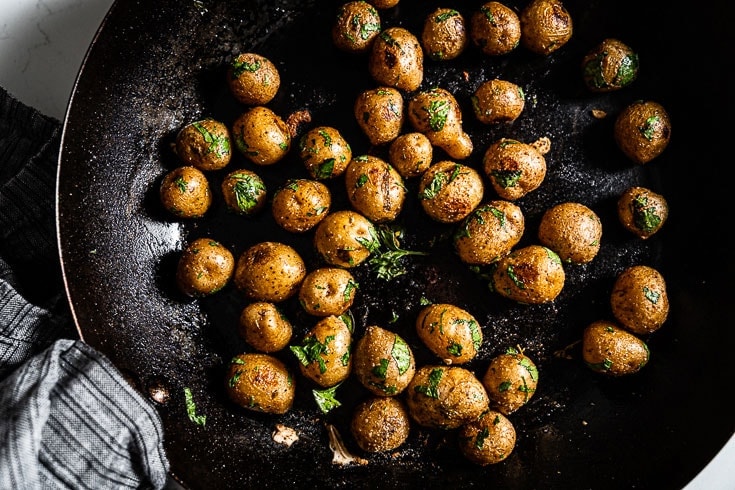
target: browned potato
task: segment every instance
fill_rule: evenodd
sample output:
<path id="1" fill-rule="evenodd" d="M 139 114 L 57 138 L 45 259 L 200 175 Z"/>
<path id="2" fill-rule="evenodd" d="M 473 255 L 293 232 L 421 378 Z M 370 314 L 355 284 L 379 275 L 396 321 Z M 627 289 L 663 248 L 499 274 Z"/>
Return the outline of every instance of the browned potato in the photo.
<path id="1" fill-rule="evenodd" d="M 481 466 L 496 464 L 506 459 L 514 450 L 516 442 L 516 431 L 511 421 L 502 413 L 492 410 L 482 413 L 479 419 L 471 421 L 460 428 L 458 435 L 459 450 L 470 461 Z"/>
<path id="2" fill-rule="evenodd" d="M 192 165 L 205 172 L 222 169 L 228 165 L 231 159 L 231 139 L 229 130 L 225 124 L 212 118 L 205 119 L 187 124 L 177 134 L 174 147 L 176 155 L 187 165 Z"/>
<path id="3" fill-rule="evenodd" d="M 448 429 L 455 429 L 477 418 L 488 409 L 489 401 L 487 394 L 482 384 L 471 371 L 459 366 L 427 365 L 418 369 L 405 391 L 407 408 L 412 419 L 422 426 L 431 428 Z"/>
<path id="4" fill-rule="evenodd" d="M 588 89 L 593 92 L 603 93 L 621 89 L 631 84 L 637 77 L 639 69 L 639 61 L 638 54 L 622 41 L 612 38 L 607 38 L 584 56 L 582 63 L 582 70 L 583 80 Z"/>
<path id="5" fill-rule="evenodd" d="M 560 0 L 532 0 L 522 11 L 519 17 L 521 25 L 521 42 L 524 47 L 537 54 L 548 55 L 565 45 L 571 38 L 573 31 L 573 22 L 571 16 Z"/>
<path id="6" fill-rule="evenodd" d="M 646 365 L 650 358 L 650 352 L 646 343 L 636 336 L 611 322 L 602 320 L 593 322 L 584 329 L 582 343 L 582 351 L 583 359 L 587 366 L 594 371 L 612 376 L 621 376 L 636 373 Z"/>
<path id="7" fill-rule="evenodd" d="M 176 281 L 179 289 L 187 295 L 193 297 L 201 297 L 208 296 L 222 289 L 232 277 L 234 269 L 234 258 L 231 251 L 215 240 L 206 237 L 196 239 L 185 248 L 178 261 L 176 275 Z"/>
<path id="8" fill-rule="evenodd" d="M 334 267 L 320 267 L 309 272 L 304 279 L 299 290 L 299 301 L 304 310 L 311 315 L 319 316 L 340 315 L 346 312 L 353 304 L 358 286 L 352 274 L 346 269 Z"/>
<path id="9" fill-rule="evenodd" d="M 291 323 L 275 304 L 268 302 L 255 302 L 249 304 L 243 309 L 239 318 L 239 334 L 249 345 L 260 352 L 269 353 L 280 351 L 288 345 L 292 336 L 293 328 Z"/>
<path id="10" fill-rule="evenodd" d="M 543 154 L 533 146 L 513 139 L 502 138 L 489 145 L 483 157 L 483 169 L 496 193 L 503 199 L 514 201 L 537 189 L 545 179 L 547 166 Z"/>
<path id="11" fill-rule="evenodd" d="M 412 132 L 400 135 L 390 143 L 388 157 L 390 163 L 404 179 L 417 177 L 427 170 L 432 163 L 433 155 L 433 148 L 431 142 L 425 134 L 418 132 Z"/>
<path id="12" fill-rule="evenodd" d="M 464 18 L 459 11 L 449 8 L 436 8 L 424 21 L 421 38 L 422 45 L 427 56 L 435 61 L 450 60 L 459 56 L 464 50 L 467 44 L 467 35 Z"/>
<path id="13" fill-rule="evenodd" d="M 622 225 L 629 231 L 642 239 L 647 239 L 661 229 L 668 217 L 669 208 L 666 200 L 662 195 L 644 187 L 634 186 L 627 189 L 622 193 L 617 202 L 618 217 Z"/>
<path id="14" fill-rule="evenodd" d="M 509 253 L 522 237 L 525 229 L 525 218 L 520 207 L 509 201 L 493 200 L 476 208 L 472 213 L 465 218 L 455 232 L 453 239 L 454 248 L 461 261 L 470 265 L 488 265 Z"/>
<path id="15" fill-rule="evenodd" d="M 246 297 L 257 301 L 278 302 L 285 300 L 296 294 L 306 274 L 305 264 L 298 252 L 290 246 L 279 242 L 260 242 L 246 249 L 239 257 L 236 266 L 234 278 L 235 285 Z"/>
<path id="16" fill-rule="evenodd" d="M 370 75 L 378 84 L 410 92 L 418 89 L 423 80 L 423 53 L 422 48 L 416 36 L 407 29 L 399 26 L 385 28 L 374 40 L 370 50 L 368 67 Z"/>
<path id="17" fill-rule="evenodd" d="M 313 179 L 324 180 L 333 178 L 342 175 L 352 157 L 352 151 L 350 145 L 336 128 L 328 126 L 317 126 L 304 133 L 299 140 L 299 154 L 308 172 Z"/>
<path id="18" fill-rule="evenodd" d="M 521 29 L 520 20 L 516 12 L 502 3 L 494 1 L 484 3 L 477 11 L 472 14 L 470 21 L 470 37 L 475 46 L 479 47 L 484 54 L 494 56 L 504 55 L 512 51 L 519 45 L 521 37 Z"/>
<path id="19" fill-rule="evenodd" d="M 424 173 L 419 183 L 419 200 L 425 212 L 433 219 L 442 223 L 456 223 L 468 216 L 480 203 L 483 197 L 484 187 L 481 176 L 474 168 L 447 160 L 433 163 Z"/>
<path id="20" fill-rule="evenodd" d="M 628 158 L 639 164 L 646 164 L 661 154 L 668 145 L 671 135 L 671 125 L 669 116 L 663 106 L 657 102 L 640 100 L 633 103 L 623 109 L 616 119 L 614 127 L 614 135 L 617 145 Z"/>
<path id="21" fill-rule="evenodd" d="M 272 215 L 277 224 L 289 232 L 302 233 L 312 229 L 329 213 L 331 206 L 331 193 L 328 187 L 320 181 L 306 179 L 290 179 L 274 193 L 271 208 Z"/>
<path id="22" fill-rule="evenodd" d="M 539 304 L 551 302 L 558 296 L 564 286 L 565 274 L 560 257 L 555 252 L 548 248 L 540 245 L 530 245 L 513 251 L 508 255 L 500 259 L 492 275 L 492 286 L 495 291 L 502 296 L 523 304 Z"/>
<path id="23" fill-rule="evenodd" d="M 415 325 L 418 336 L 430 351 L 436 355 L 447 365 L 456 364 L 464 364 L 474 359 L 482 343 L 483 335 L 479 324 L 473 315 L 467 311 L 454 305 L 438 303 L 425 306 L 420 311 L 416 319 Z"/>
<path id="24" fill-rule="evenodd" d="M 382 10 L 388 9 L 398 5 L 398 4 L 400 0 L 369 0 L 369 4 L 370 3 L 375 6 L 375 8 Z"/>
<path id="25" fill-rule="evenodd" d="M 368 2 L 361 0 L 349 1 L 338 7 L 337 14 L 331 32 L 333 41 L 336 47 L 344 52 L 361 53 L 368 51 L 373 41 L 381 30 L 381 19 L 378 11 Z"/>
<path id="26" fill-rule="evenodd" d="M 443 150 L 453 159 L 461 160 L 470 156 L 473 150 L 473 143 L 468 134 L 463 130 L 461 109 L 454 96 L 448 91 L 442 88 L 434 88 L 416 93 L 408 102 L 408 118 L 415 130 L 425 134 L 433 145 Z"/>
<path id="27" fill-rule="evenodd" d="M 359 339 L 355 347 L 353 358 L 355 375 L 364 387 L 377 396 L 390 397 L 403 392 L 415 374 L 416 369 L 413 351 L 401 336 L 391 331 L 375 325 L 370 325 L 366 328 L 364 336 Z"/>
<path id="28" fill-rule="evenodd" d="M 253 215 L 260 211 L 265 205 L 267 191 L 264 183 L 261 177 L 254 172 L 246 169 L 240 169 L 231 172 L 224 178 L 221 185 L 221 189 L 225 203 L 228 209 L 238 214 L 249 216 Z"/>
<path id="29" fill-rule="evenodd" d="M 398 448 L 407 440 L 410 430 L 410 419 L 403 402 L 396 398 L 377 396 L 364 401 L 357 405 L 352 416 L 350 428 L 357 445 L 364 451 L 373 453 L 389 451 Z"/>
<path id="30" fill-rule="evenodd" d="M 236 148 L 249 160 L 256 165 L 271 165 L 281 160 L 290 151 L 291 141 L 291 136 L 289 128 L 283 119 L 270 109 L 262 106 L 256 106 L 245 111 L 234 121 L 232 133 Z"/>
<path id="31" fill-rule="evenodd" d="M 255 106 L 264 105 L 270 102 L 276 95 L 280 87 L 280 75 L 277 68 L 271 60 L 257 53 L 242 53 L 235 57 L 229 65 L 227 78 L 230 90 L 234 97 L 243 104 Z"/>
<path id="32" fill-rule="evenodd" d="M 471 97 L 472 106 L 476 117 L 481 122 L 485 124 L 490 124 L 509 123 L 514 121 L 519 117 L 523 110 L 525 105 L 525 94 L 521 87 L 509 81 L 498 79 L 494 79 L 481 83 Z"/>
<path id="33" fill-rule="evenodd" d="M 406 188 L 400 175 L 392 166 L 379 157 L 368 155 L 361 155 L 353 158 L 349 164 L 345 173 L 345 184 L 347 195 L 351 205 L 359 212 L 374 223 L 382 223 L 394 221 L 402 210 L 406 194 Z"/>
<path id="34" fill-rule="evenodd" d="M 315 248 L 323 260 L 328 264 L 348 268 L 355 267 L 368 259 L 372 252 L 376 250 L 379 244 L 376 230 L 372 222 L 360 213 L 350 210 L 339 210 L 329 214 L 317 225 L 314 237 Z"/>
<path id="35" fill-rule="evenodd" d="M 628 268 L 619 275 L 615 281 L 611 295 L 611 305 L 613 314 L 623 327 L 635 334 L 649 334 L 659 329 L 667 319 L 669 311 L 669 303 L 665 280 L 659 271 L 651 267 L 643 265 L 636 265 Z"/>
<path id="36" fill-rule="evenodd" d="M 580 203 L 572 202 L 564 202 L 556 205 L 546 210 L 541 219 L 538 231 L 538 237 L 540 242 L 557 253 L 563 262 L 576 264 L 588 263 L 595 258 L 600 249 L 602 233 L 602 224 L 598 215 L 590 208 Z"/>
<path id="37" fill-rule="evenodd" d="M 527 403 L 536 392 L 539 374 L 535 363 L 522 352 L 514 348 L 509 348 L 506 352 L 498 355 L 491 360 L 487 370 L 481 380 L 490 398 L 490 406 L 507 416 L 516 411 Z"/>
<path id="38" fill-rule="evenodd" d="M 261 353 L 244 353 L 233 357 L 227 370 L 225 388 L 228 395 L 235 403 L 249 410 L 273 414 L 284 414 L 292 407 L 295 395 L 295 385 L 293 376 L 283 362 L 269 354 Z"/>
<path id="39" fill-rule="evenodd" d="M 403 98 L 400 92 L 392 87 L 378 87 L 362 91 L 356 99 L 354 106 L 354 115 L 358 124 L 372 145 L 381 145 L 392 142 L 400 133 L 404 122 L 403 103 Z"/>
<path id="40" fill-rule="evenodd" d="M 323 388 L 329 388 L 343 381 L 350 375 L 352 368 L 351 346 L 352 342 L 352 334 L 346 323 L 339 316 L 328 316 L 322 318 L 306 333 L 300 345 L 292 345 L 290 349 L 300 362 L 299 366 L 302 374 Z"/>
<path id="41" fill-rule="evenodd" d="M 162 180 L 159 190 L 160 199 L 164 208 L 170 213 L 179 218 L 200 218 L 207 212 L 212 203 L 212 194 L 208 180 L 202 171 L 193 166 L 182 166 L 168 172 Z"/>

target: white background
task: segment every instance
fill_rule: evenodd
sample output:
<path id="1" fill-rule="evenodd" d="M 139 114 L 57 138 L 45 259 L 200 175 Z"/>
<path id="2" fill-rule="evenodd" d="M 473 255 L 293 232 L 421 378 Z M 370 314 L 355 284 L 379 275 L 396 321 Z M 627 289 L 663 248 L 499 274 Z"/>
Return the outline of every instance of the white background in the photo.
<path id="1" fill-rule="evenodd" d="M 27 105 L 36 108 L 46 115 L 63 121 L 68 101 L 84 56 L 113 0 L 0 0 L 0 85 L 16 98 Z M 735 438 L 734 436 L 712 462 L 687 486 L 685 490 L 735 490 Z"/>

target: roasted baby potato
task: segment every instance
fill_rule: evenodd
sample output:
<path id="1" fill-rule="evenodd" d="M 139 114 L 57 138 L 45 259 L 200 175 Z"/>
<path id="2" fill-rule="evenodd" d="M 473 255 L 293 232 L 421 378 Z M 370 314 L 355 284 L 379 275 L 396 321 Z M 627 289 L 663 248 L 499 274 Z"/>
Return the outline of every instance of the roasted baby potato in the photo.
<path id="1" fill-rule="evenodd" d="M 483 335 L 479 324 L 473 315 L 463 309 L 451 304 L 436 303 L 425 306 L 420 310 L 415 322 L 415 326 L 418 336 L 430 351 L 436 355 L 441 361 L 448 365 L 463 364 L 468 362 L 475 358 L 482 343 Z"/>
<path id="2" fill-rule="evenodd" d="M 587 88 L 593 92 L 603 93 L 621 89 L 631 84 L 637 77 L 639 69 L 639 56 L 627 45 L 616 38 L 607 38 L 584 56 L 582 63 L 582 70 L 583 80 Z"/>
<path id="3" fill-rule="evenodd" d="M 404 103 L 402 94 L 396 89 L 392 87 L 378 87 L 366 90 L 357 95 L 353 109 L 356 121 L 372 145 L 383 145 L 391 142 L 400 134 L 404 121 L 404 114 L 403 109 Z"/>
<path id="4" fill-rule="evenodd" d="M 428 169 L 432 162 L 433 156 L 433 147 L 429 139 L 425 134 L 418 132 L 410 132 L 398 136 L 397 138 L 390 143 L 388 156 L 389 162 L 398 172 L 405 179 L 419 176 Z"/>
<path id="5" fill-rule="evenodd" d="M 372 252 L 376 250 L 379 245 L 378 239 L 374 224 L 363 215 L 355 211 L 347 210 L 339 210 L 329 214 L 317 225 L 314 236 L 314 245 L 317 252 L 327 264 L 347 268 L 355 267 L 369 258 Z"/>
<path id="6" fill-rule="evenodd" d="M 299 154 L 309 175 L 316 180 L 325 180 L 340 176 L 345 170 L 352 157 L 351 147 L 339 130 L 330 126 L 317 126 L 304 133 L 299 140 Z"/>
<path id="7" fill-rule="evenodd" d="M 405 28 L 397 26 L 385 28 L 372 42 L 368 63 L 368 69 L 371 76 L 379 85 L 391 87 L 408 92 L 416 91 L 423 81 L 424 71 L 423 51 L 419 40 L 412 32 Z"/>
<path id="8" fill-rule="evenodd" d="M 331 208 L 331 193 L 328 187 L 320 181 L 308 179 L 289 179 L 274 193 L 271 205 L 271 210 L 273 217 L 277 224 L 287 231 L 295 233 L 301 233 L 311 230 L 328 214 Z"/>
<path id="9" fill-rule="evenodd" d="M 479 419 L 470 421 L 459 429 L 458 438 L 459 449 L 466 458 L 476 464 L 484 466 L 498 463 L 506 459 L 513 452 L 516 442 L 516 431 L 511 421 L 502 413 L 492 410 L 488 410 L 480 415 Z"/>
<path id="10" fill-rule="evenodd" d="M 176 273 L 176 281 L 180 290 L 187 295 L 193 297 L 205 297 L 219 291 L 229 282 L 233 274 L 235 261 L 231 251 L 212 238 L 204 237 L 196 239 L 185 248 L 178 261 Z"/>
<path id="11" fill-rule="evenodd" d="M 473 144 L 469 135 L 462 128 L 462 112 L 456 99 L 448 90 L 437 87 L 417 93 L 408 101 L 407 116 L 414 129 L 426 135 L 433 145 L 445 151 L 451 159 L 462 160 L 470 156 L 473 150 Z"/>
<path id="12" fill-rule="evenodd" d="M 358 446 L 364 451 L 372 453 L 383 452 L 393 450 L 401 446 L 407 439 L 410 432 L 410 418 L 403 402 L 397 398 L 391 397 L 376 396 L 363 401 L 356 406 L 351 419 L 350 430 Z"/>
<path id="13" fill-rule="evenodd" d="M 664 224 L 668 217 L 669 209 L 667 201 L 662 195 L 644 187 L 634 186 L 627 189 L 622 193 L 617 202 L 617 211 L 619 220 L 626 229 L 640 238 L 645 240 L 659 231 Z"/>
<path id="14" fill-rule="evenodd" d="M 284 414 L 292 407 L 295 396 L 295 387 L 294 378 L 285 364 L 277 358 L 269 354 L 261 353 L 243 353 L 232 358 L 227 369 L 225 387 L 227 394 L 235 403 L 248 410 L 273 414 Z"/>
<path id="15" fill-rule="evenodd" d="M 565 281 L 565 274 L 560 257 L 555 252 L 548 248 L 540 245 L 529 245 L 513 251 L 496 262 L 496 266 L 492 274 L 492 287 L 499 295 L 523 304 L 539 304 L 551 302 L 559 295 L 563 288 Z"/>
<path id="16" fill-rule="evenodd" d="M 241 337 L 252 347 L 258 351 L 266 353 L 271 353 L 279 351 L 286 347 L 291 340 L 293 328 L 291 323 L 275 304 L 268 302 L 253 302 L 244 307 L 239 318 L 238 330 Z"/>
<path id="17" fill-rule="evenodd" d="M 490 1 L 485 3 L 476 11 L 472 15 L 470 19 L 470 38 L 475 46 L 479 47 L 484 54 L 492 56 L 497 56 L 509 53 L 519 45 L 521 37 L 521 29 L 520 20 L 516 12 L 502 3 L 495 1 Z"/>
<path id="18" fill-rule="evenodd" d="M 573 21 L 568 11 L 560 0 L 533 0 L 523 8 L 519 17 L 521 25 L 521 44 L 527 49 L 537 54 L 548 55 L 562 47 L 571 39 L 573 32 Z"/>
<path id="19" fill-rule="evenodd" d="M 415 361 L 412 349 L 404 339 L 394 332 L 376 325 L 369 325 L 366 329 L 364 335 L 357 341 L 353 356 L 353 366 L 355 375 L 362 385 L 375 395 L 384 397 L 395 396 L 404 391 L 415 374 L 416 368 Z"/>
<path id="20" fill-rule="evenodd" d="M 425 18 L 421 35 L 421 44 L 427 56 L 436 61 L 450 60 L 459 56 L 466 47 L 468 38 L 464 18 L 460 12 L 454 9 L 441 7 L 436 9 Z"/>
<path id="21" fill-rule="evenodd" d="M 159 195 L 163 207 L 170 213 L 179 218 L 200 218 L 208 211 L 212 203 L 212 194 L 208 179 L 202 171 L 195 167 L 187 165 L 176 168 L 168 172 L 161 181 Z"/>
<path id="22" fill-rule="evenodd" d="M 232 135 L 235 145 L 239 152 L 254 164 L 264 166 L 273 164 L 283 159 L 290 149 L 291 145 L 291 134 L 288 126 L 282 118 L 269 108 L 262 106 L 256 106 L 250 108 L 240 115 L 233 123 Z"/>
<path id="23" fill-rule="evenodd" d="M 537 189 L 545 179 L 547 167 L 544 156 L 535 146 L 512 139 L 501 138 L 490 145 L 485 152 L 483 158 L 483 169 L 493 188 L 500 198 L 512 201 L 516 200 Z"/>
<path id="24" fill-rule="evenodd" d="M 245 250 L 238 259 L 235 270 L 234 281 L 237 288 L 249 299 L 277 303 L 285 300 L 296 294 L 306 274 L 306 268 L 303 260 L 296 250 L 288 245 L 277 242 L 268 241 L 258 243 Z"/>
<path id="25" fill-rule="evenodd" d="M 415 422 L 424 427 L 444 429 L 455 429 L 476 419 L 489 408 L 489 400 L 487 394 L 482 384 L 471 371 L 460 366 L 426 365 L 419 368 L 405 391 L 405 399 L 410 416 Z"/>
<path id="26" fill-rule="evenodd" d="M 346 312 L 353 304 L 358 286 L 353 276 L 347 269 L 335 267 L 320 267 L 309 272 L 302 282 L 299 291 L 299 301 L 304 310 L 311 315 L 318 316 L 340 315 Z"/>
<path id="27" fill-rule="evenodd" d="M 626 269 L 617 277 L 612 290 L 610 301 L 613 314 L 623 327 L 635 334 L 649 334 L 659 329 L 667 319 L 669 311 L 669 302 L 665 280 L 659 271 L 651 267 L 643 265 L 635 265 Z"/>
<path id="28" fill-rule="evenodd" d="M 304 376 L 323 388 L 328 388 L 334 386 L 343 381 L 349 376 L 352 370 L 352 358 L 351 354 L 352 334 L 347 324 L 338 316 L 328 316 L 320 319 L 305 335 L 300 345 L 293 345 L 289 348 L 299 361 L 299 368 Z"/>
<path id="29" fill-rule="evenodd" d="M 638 100 L 629 105 L 620 112 L 615 121 L 614 128 L 614 138 L 621 151 L 632 161 L 639 164 L 646 164 L 661 154 L 668 145 L 671 135 L 671 123 L 668 113 L 661 104 L 651 101 Z"/>
<path id="30" fill-rule="evenodd" d="M 261 177 L 256 173 L 250 170 L 244 169 L 231 171 L 223 180 L 221 186 L 222 194 L 226 205 L 228 209 L 238 214 L 246 216 L 252 216 L 261 210 L 266 204 L 267 191 L 264 183 Z"/>
<path id="31" fill-rule="evenodd" d="M 207 118 L 187 124 L 177 134 L 174 147 L 176 155 L 184 164 L 194 166 L 205 172 L 222 169 L 228 165 L 232 157 L 230 132 L 225 124 L 212 118 Z"/>
<path id="32" fill-rule="evenodd" d="M 521 114 L 525 106 L 525 94 L 522 88 L 514 83 L 506 80 L 497 79 L 493 79 L 482 83 L 475 91 L 471 97 L 472 106 L 476 117 L 481 122 L 485 124 L 492 124 L 509 123 L 515 121 Z"/>
<path id="33" fill-rule="evenodd" d="M 510 201 L 498 200 L 493 200 L 479 206 L 469 215 L 462 222 L 453 235 L 453 243 L 455 251 L 462 262 L 471 265 L 489 265 L 509 253 L 518 243 L 522 237 L 525 229 L 525 218 L 520 207 Z"/>
<path id="34" fill-rule="evenodd" d="M 601 320 L 593 322 L 584 329 L 582 341 L 582 351 L 583 359 L 587 366 L 594 371 L 614 377 L 633 374 L 641 370 L 648 362 L 650 358 L 650 352 L 646 343 L 635 335 L 618 326 L 612 322 Z"/>
<path id="35" fill-rule="evenodd" d="M 233 96 L 240 102 L 247 105 L 256 106 L 268 104 L 276 95 L 280 87 L 280 74 L 274 63 L 269 59 L 257 53 L 243 53 L 236 56 L 228 66 L 227 75 L 228 85 Z"/>
<path id="36" fill-rule="evenodd" d="M 598 215 L 590 208 L 580 203 L 574 202 L 564 202 L 547 209 L 542 216 L 538 231 L 538 238 L 541 244 L 556 252 L 563 262 L 575 264 L 587 263 L 593 260 L 599 252 L 602 234 L 602 224 Z"/>
<path id="37" fill-rule="evenodd" d="M 369 50 L 374 39 L 381 32 L 381 18 L 376 8 L 368 2 L 361 0 L 344 2 L 338 9 L 331 33 L 333 42 L 337 48 L 343 51 L 353 53 L 363 53 Z"/>
<path id="38" fill-rule="evenodd" d="M 444 159 L 433 164 L 422 175 L 419 184 L 419 200 L 424 211 L 434 220 L 443 223 L 457 223 L 466 218 L 481 202 L 484 192 L 484 186 L 480 174 L 472 167 Z"/>
<path id="39" fill-rule="evenodd" d="M 345 187 L 350 204 L 359 212 L 374 223 L 384 223 L 394 221 L 402 210 L 406 195 L 406 189 L 401 176 L 391 165 L 379 157 L 368 155 L 361 155 L 353 158 L 345 172 Z"/>
<path id="40" fill-rule="evenodd" d="M 507 416 L 516 411 L 527 403 L 536 392 L 539 375 L 538 370 L 534 362 L 522 352 L 514 348 L 509 348 L 506 352 L 498 355 L 491 359 L 487 369 L 481 380 L 488 393 L 491 407 Z"/>

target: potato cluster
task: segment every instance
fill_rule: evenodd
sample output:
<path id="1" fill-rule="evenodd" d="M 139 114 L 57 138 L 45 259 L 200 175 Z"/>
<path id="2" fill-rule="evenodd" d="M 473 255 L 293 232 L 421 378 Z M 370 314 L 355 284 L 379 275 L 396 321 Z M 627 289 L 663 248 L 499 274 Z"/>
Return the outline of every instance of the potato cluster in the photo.
<path id="1" fill-rule="evenodd" d="M 183 165 L 164 175 L 159 189 L 162 206 L 176 218 L 196 220 L 206 214 L 215 198 L 220 196 L 229 211 L 247 218 L 269 209 L 275 223 L 289 233 L 310 236 L 321 265 L 309 270 L 297 250 L 287 243 L 268 241 L 252 244 L 238 256 L 210 237 L 199 237 L 185 247 L 178 264 L 176 283 L 183 293 L 196 299 L 216 293 L 231 283 L 247 302 L 235 327 L 251 352 L 236 355 L 227 366 L 225 390 L 232 401 L 246 409 L 273 414 L 285 414 L 294 404 L 296 368 L 313 390 L 322 411 L 339 405 L 333 394 L 352 375 L 368 393 L 353 411 L 349 430 L 360 449 L 369 453 L 396 450 L 408 439 L 411 424 L 433 429 L 457 431 L 458 450 L 471 462 L 483 466 L 504 461 L 515 448 L 516 434 L 511 417 L 532 399 L 539 381 L 538 367 L 518 346 L 491 358 L 480 377 L 471 368 L 482 346 L 484 328 L 470 312 L 454 304 L 426 304 L 415 318 L 415 333 L 434 361 L 417 367 L 414 351 L 399 333 L 383 325 L 364 325 L 361 336 L 349 313 L 360 292 L 352 271 L 380 253 L 379 225 L 395 223 L 408 199 L 416 199 L 429 219 L 454 227 L 451 239 L 456 256 L 469 268 L 487 268 L 491 290 L 507 300 L 527 305 L 551 303 L 563 292 L 566 269 L 594 261 L 602 244 L 602 220 L 584 203 L 562 200 L 544 211 L 531 244 L 517 247 L 527 230 L 521 199 L 543 185 L 547 171 L 548 139 L 526 142 L 504 137 L 483 148 L 479 170 L 466 161 L 477 148 L 463 126 L 462 106 L 449 89 L 423 86 L 424 57 L 443 64 L 474 48 L 489 56 L 504 56 L 520 46 L 543 57 L 563 47 L 572 36 L 572 19 L 560 0 L 533 0 L 520 12 L 492 0 L 467 16 L 452 8 L 439 8 L 426 18 L 421 33 L 383 23 L 381 12 L 399 3 L 353 0 L 338 8 L 330 35 L 337 49 L 365 56 L 374 86 L 359 93 L 353 102 L 353 115 L 372 151 L 357 155 L 338 128 L 319 122 L 299 136 L 288 120 L 267 107 L 280 90 L 280 75 L 274 62 L 257 53 L 240 53 L 228 66 L 227 83 L 233 97 L 246 107 L 229 128 L 212 117 L 183 126 L 171 147 Z M 599 319 L 582 332 L 582 358 L 591 369 L 614 377 L 637 372 L 649 361 L 650 352 L 642 337 L 656 331 L 666 321 L 669 306 L 664 279 L 656 269 L 641 264 L 620 272 L 609 299 L 613 321 Z M 622 110 L 615 123 L 613 139 L 627 158 L 641 165 L 653 160 L 666 148 L 671 134 L 667 112 L 654 101 L 639 101 Z M 640 62 L 631 48 L 611 38 L 595 48 L 582 61 L 582 79 L 591 93 L 624 89 L 636 79 Z M 480 80 L 469 101 L 475 119 L 483 125 L 509 125 L 522 116 L 526 100 L 525 89 L 506 79 Z M 660 230 L 669 215 L 665 198 L 645 187 L 632 187 L 621 194 L 616 208 L 621 226 L 638 238 L 647 239 Z M 258 168 L 279 164 L 290 152 L 299 155 L 306 177 L 288 180 L 271 192 L 258 174 Z M 293 340 L 294 327 L 280 306 L 294 298 L 313 323 L 299 339 Z M 219 189 L 211 189 L 206 173 L 226 169 L 235 149 L 249 166 L 228 172 Z M 348 209 L 334 209 L 330 187 L 343 184 L 349 204 Z M 278 352 L 291 352 L 295 369 L 275 356 Z M 419 192 L 410 196 L 405 182 L 415 178 Z"/>

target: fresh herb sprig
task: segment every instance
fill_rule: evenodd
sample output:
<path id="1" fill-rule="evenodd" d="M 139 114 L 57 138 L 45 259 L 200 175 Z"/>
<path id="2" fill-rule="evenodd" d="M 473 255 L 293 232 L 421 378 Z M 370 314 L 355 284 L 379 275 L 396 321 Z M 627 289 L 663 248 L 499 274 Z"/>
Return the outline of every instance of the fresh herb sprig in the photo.
<path id="1" fill-rule="evenodd" d="M 403 236 L 403 231 L 399 227 L 386 225 L 378 225 L 376 229 L 379 245 L 376 250 L 368 261 L 368 265 L 376 274 L 379 279 L 388 280 L 395 278 L 406 273 L 406 268 L 401 259 L 406 256 L 413 255 L 424 256 L 429 254 L 425 252 L 405 250 L 401 248 L 400 240 Z"/>

